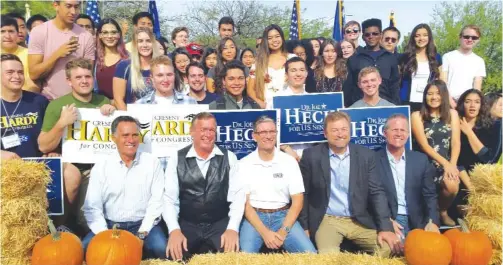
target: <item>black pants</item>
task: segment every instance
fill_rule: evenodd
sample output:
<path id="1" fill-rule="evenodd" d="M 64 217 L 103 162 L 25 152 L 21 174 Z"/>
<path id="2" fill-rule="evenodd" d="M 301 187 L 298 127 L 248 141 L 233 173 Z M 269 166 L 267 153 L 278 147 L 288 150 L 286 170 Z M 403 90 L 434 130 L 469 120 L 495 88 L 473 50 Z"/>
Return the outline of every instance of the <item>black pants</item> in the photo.
<path id="1" fill-rule="evenodd" d="M 214 223 L 200 223 L 198 224 L 189 222 L 179 218 L 179 223 L 181 231 L 187 239 L 187 244 L 188 252 L 183 251 L 183 258 L 188 259 L 195 254 L 201 254 L 209 252 L 223 252 L 223 249 L 219 246 L 221 246 L 221 237 L 227 228 L 227 227 L 230 218 L 226 217 Z"/>

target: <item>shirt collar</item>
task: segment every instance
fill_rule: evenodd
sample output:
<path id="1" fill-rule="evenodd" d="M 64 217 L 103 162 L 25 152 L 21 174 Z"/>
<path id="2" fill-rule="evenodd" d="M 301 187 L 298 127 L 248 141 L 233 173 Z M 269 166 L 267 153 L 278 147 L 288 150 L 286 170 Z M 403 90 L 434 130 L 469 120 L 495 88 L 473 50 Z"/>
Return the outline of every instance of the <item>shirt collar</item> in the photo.
<path id="1" fill-rule="evenodd" d="M 397 163 L 394 156 L 390 153 L 387 147 L 386 146 L 386 151 L 389 162 L 390 161 L 394 163 Z M 405 154 L 405 149 L 404 152 L 402 154 L 399 162 L 404 162 L 406 161 Z"/>
<path id="2" fill-rule="evenodd" d="M 181 93 L 175 90 L 173 94 L 173 101 L 171 101 L 175 104 L 179 103 L 179 102 L 184 100 L 184 95 Z M 155 99 L 155 88 L 150 94 L 146 96 L 147 100 L 146 101 L 147 104 L 157 104 L 157 102 Z"/>
<path id="3" fill-rule="evenodd" d="M 289 85 L 285 91 L 289 91 L 286 93 L 293 95 L 295 95 L 293 88 L 292 89 Z M 307 92 L 305 90 L 305 86 L 304 84 L 302 92 L 299 94 L 307 94 Z"/>
<path id="4" fill-rule="evenodd" d="M 132 163 L 132 165 L 138 164 L 140 159 L 141 153 L 142 152 L 137 151 L 134 159 Z M 125 165 L 125 163 L 120 156 L 121 155 L 117 152 L 115 157 L 117 162 L 119 162 L 119 164 L 124 165 Z"/>
<path id="5" fill-rule="evenodd" d="M 256 165 L 269 166 L 273 165 L 274 164 L 278 164 L 280 163 L 278 154 L 277 153 L 277 149 L 275 148 L 274 152 L 273 159 L 269 161 L 265 161 L 261 159 L 258 152 L 258 148 L 250 154 L 252 157 L 252 164 Z"/>
<path id="6" fill-rule="evenodd" d="M 217 155 L 223 156 L 224 155 L 219 148 L 215 145 L 214 145 L 212 150 L 210 154 L 207 159 L 203 159 L 203 158 L 199 156 L 195 150 L 194 145 L 192 145 L 186 155 L 186 158 L 190 158 L 193 157 L 197 159 L 204 160 L 208 160 L 212 158 Z"/>
<path id="7" fill-rule="evenodd" d="M 330 148 L 329 146 L 329 157 L 334 157 L 336 156 L 342 159 L 350 155 L 349 149 L 349 145 L 348 145 L 344 154 L 342 155 L 335 154 Z"/>

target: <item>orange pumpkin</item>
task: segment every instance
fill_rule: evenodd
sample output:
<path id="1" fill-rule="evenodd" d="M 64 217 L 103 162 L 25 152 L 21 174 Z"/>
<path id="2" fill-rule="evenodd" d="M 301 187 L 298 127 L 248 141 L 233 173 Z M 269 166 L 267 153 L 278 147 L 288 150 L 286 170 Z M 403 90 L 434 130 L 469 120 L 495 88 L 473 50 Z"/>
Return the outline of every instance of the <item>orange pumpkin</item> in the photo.
<path id="1" fill-rule="evenodd" d="M 412 265 L 449 265 L 452 257 L 452 249 L 449 240 L 443 235 L 436 232 L 426 231 L 422 229 L 414 229 L 408 233 L 405 241 L 404 252 L 407 264 Z"/>
<path id="2" fill-rule="evenodd" d="M 131 233 L 125 230 L 121 230 L 117 229 L 117 224 L 115 224 L 113 229 L 104 231 L 99 233 L 92 238 L 87 249 L 86 260 L 87 265 L 122 265 L 126 264 L 131 265 L 139 265 L 142 259 L 142 246 L 143 244 L 141 240 Z"/>
<path id="3" fill-rule="evenodd" d="M 452 246 L 452 258 L 451 265 L 484 265 L 489 264 L 492 254 L 492 245 L 490 239 L 483 233 L 478 231 L 470 232 L 464 220 L 458 219 L 458 221 L 461 226 L 461 231 L 457 229 L 451 229 L 444 233 L 444 234 L 449 240 Z"/>
<path id="4" fill-rule="evenodd" d="M 51 219 L 49 222 L 49 227 L 51 234 L 48 235 L 40 239 L 35 245 L 32 254 L 31 261 L 32 265 L 60 264 L 73 265 L 82 265 L 84 255 L 82 243 L 78 237 L 71 233 L 57 231 Z"/>

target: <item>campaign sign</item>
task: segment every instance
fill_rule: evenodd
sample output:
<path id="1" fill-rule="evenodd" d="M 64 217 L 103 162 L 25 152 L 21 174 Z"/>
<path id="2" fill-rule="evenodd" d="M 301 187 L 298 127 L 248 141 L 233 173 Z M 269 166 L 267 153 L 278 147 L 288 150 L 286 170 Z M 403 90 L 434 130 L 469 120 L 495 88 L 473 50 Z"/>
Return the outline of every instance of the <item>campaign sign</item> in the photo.
<path id="1" fill-rule="evenodd" d="M 115 111 L 113 115 L 107 116 L 101 114 L 99 109 L 78 108 L 79 116 L 77 122 L 66 127 L 62 139 L 63 162 L 80 163 L 95 163 L 117 153 L 116 146 L 112 139 L 111 125 L 114 119 L 119 116 L 130 115 L 134 117 L 137 115 L 122 111 Z M 141 126 L 140 135 L 140 142 L 139 151 L 149 152 L 150 144 L 146 141 L 145 136 L 150 133 L 150 129 L 151 113 L 150 120 L 143 123 L 140 121 Z"/>
<path id="2" fill-rule="evenodd" d="M 194 116 L 200 112 L 208 110 L 208 105 L 172 105 L 167 107 L 160 105 L 133 104 L 128 106 L 128 113 L 131 113 L 146 120 L 148 119 L 151 126 L 151 130 L 147 138 L 149 137 L 151 145 L 151 153 L 158 157 L 168 157 L 178 150 L 188 145 L 192 144 L 192 138 L 190 135 L 190 129 Z"/>
<path id="3" fill-rule="evenodd" d="M 283 96 L 275 96 L 273 99 L 273 107 L 281 111 L 281 134 L 280 138 L 281 144 L 312 143 L 322 142 L 326 140 L 323 133 L 323 128 L 324 120 L 327 114 L 343 107 L 343 92 L 333 92 L 331 93 L 316 93 L 295 95 Z"/>
<path id="4" fill-rule="evenodd" d="M 255 150 L 257 146 L 252 136 L 254 122 L 261 116 L 266 115 L 276 121 L 276 126 L 278 131 L 277 138 L 279 145 L 279 124 L 278 119 L 279 115 L 276 110 L 215 110 L 210 112 L 215 116 L 217 123 L 217 129 L 216 144 L 221 147 L 231 151 L 240 159 L 244 157 Z"/>
<path id="5" fill-rule="evenodd" d="M 41 162 L 46 164 L 50 171 L 50 176 L 52 180 L 49 184 L 47 188 L 47 197 L 49 204 L 48 215 L 63 215 L 64 213 L 63 173 L 62 161 L 60 157 L 51 158 L 33 157 L 30 158 L 23 158 L 23 160 Z"/>
<path id="6" fill-rule="evenodd" d="M 374 150 L 382 148 L 386 146 L 386 140 L 383 134 L 384 126 L 389 116 L 399 113 L 405 115 L 409 121 L 408 128 L 411 133 L 410 120 L 410 106 L 388 106 L 386 107 L 371 107 L 339 109 L 339 110 L 347 113 L 351 119 L 351 142 L 362 145 Z M 410 136 L 405 146 L 411 151 L 411 142 Z"/>

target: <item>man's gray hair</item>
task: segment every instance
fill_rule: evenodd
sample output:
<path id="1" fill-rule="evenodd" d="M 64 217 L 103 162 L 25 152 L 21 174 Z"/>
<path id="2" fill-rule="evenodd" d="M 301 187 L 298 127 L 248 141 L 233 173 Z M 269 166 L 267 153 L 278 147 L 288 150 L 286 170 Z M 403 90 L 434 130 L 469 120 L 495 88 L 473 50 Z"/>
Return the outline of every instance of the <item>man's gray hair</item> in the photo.
<path id="1" fill-rule="evenodd" d="M 113 136 L 117 132 L 117 128 L 120 123 L 123 122 L 128 122 L 135 123 L 139 133 L 141 129 L 140 124 L 140 123 L 137 119 L 131 116 L 120 116 L 116 118 L 115 118 L 113 122 L 112 121 L 111 129 Z"/>
<path id="2" fill-rule="evenodd" d="M 384 126 L 384 130 L 387 130 L 389 128 L 389 124 L 391 120 L 400 118 L 405 119 L 408 123 L 408 118 L 403 114 L 399 113 L 395 113 L 393 114 L 388 117 L 386 122 Z"/>
<path id="3" fill-rule="evenodd" d="M 263 116 L 259 116 L 254 123 L 253 130 L 256 131 L 259 124 L 267 122 L 271 122 L 275 124 L 275 120 L 270 117 L 266 115 L 261 115 Z"/>

